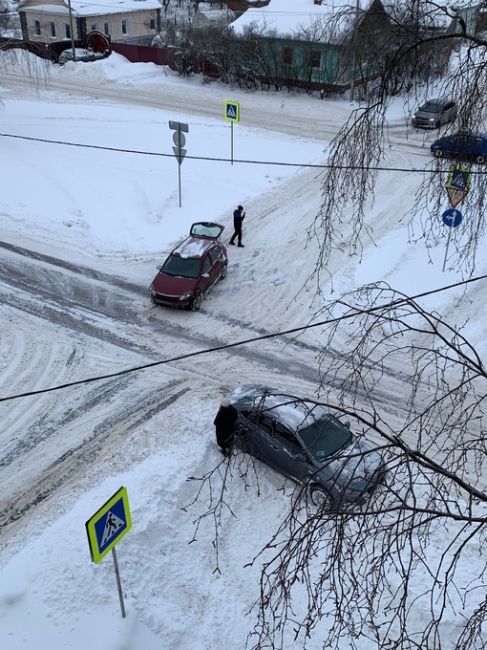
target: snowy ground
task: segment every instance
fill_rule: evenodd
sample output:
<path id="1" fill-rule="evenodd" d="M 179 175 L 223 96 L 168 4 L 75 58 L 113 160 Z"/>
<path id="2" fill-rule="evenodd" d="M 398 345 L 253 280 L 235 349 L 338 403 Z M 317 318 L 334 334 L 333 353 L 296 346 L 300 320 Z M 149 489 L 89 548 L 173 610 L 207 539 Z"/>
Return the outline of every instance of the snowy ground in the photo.
<path id="1" fill-rule="evenodd" d="M 306 230 L 316 216 L 320 201 L 320 170 L 268 163 L 323 163 L 327 144 L 352 109 L 347 101 L 281 94 L 249 94 L 193 79 L 185 82 L 152 64 L 129 64 L 114 54 L 109 59 L 91 64 L 68 64 L 60 68 L 28 59 L 35 83 L 18 62 L 0 63 L 2 192 L 0 196 L 1 398 L 123 369 L 308 323 L 320 304 L 313 290 L 303 287 L 314 266 L 316 244 L 307 240 Z M 270 340 L 51 393 L 1 402 L 0 465 L 2 551 L 0 557 L 0 647 L 9 650 L 32 647 L 106 650 L 243 648 L 254 621 L 248 610 L 258 594 L 258 567 L 244 568 L 269 537 L 289 501 L 279 477 L 263 469 L 259 497 L 234 477 L 229 500 L 238 517 L 228 516 L 221 538 L 220 573 L 212 573 L 215 565 L 211 526 L 203 527 L 192 545 L 194 511 L 180 510 L 194 498 L 195 486 L 186 477 L 201 475 L 219 461 L 211 424 L 221 396 L 240 382 L 257 381 L 309 394 L 315 390 L 320 331 L 310 330 L 297 339 Z M 409 243 L 405 216 L 419 178 L 399 172 L 384 172 L 379 178 L 376 203 L 368 214 L 375 233 L 360 262 L 336 251 L 328 267 L 334 283 L 324 287 L 325 297 L 370 281 L 385 280 L 409 294 L 457 281 L 456 273 L 441 270 L 447 234 L 429 251 Z M 231 233 L 231 213 L 238 202 L 246 206 L 245 250 L 231 248 L 228 278 L 214 289 L 199 313 L 175 312 L 151 306 L 147 287 L 169 248 L 186 234 L 192 221 L 211 219 L 223 223 Z M 120 619 L 111 558 L 95 566 L 90 560 L 84 523 L 122 484 L 128 488 L 134 527 L 117 548 L 129 617 Z M 225 99 L 241 101 L 241 122 L 234 130 L 234 158 L 255 164 L 186 159 L 182 166 L 182 207 L 178 206 L 177 164 L 171 154 L 170 119 L 189 123 L 187 146 L 190 157 L 230 158 L 230 125 L 222 118 Z M 426 145 L 433 136 L 407 133 L 400 107 L 394 107 L 389 166 L 420 167 L 430 161 Z M 476 313 L 484 301 L 477 286 L 458 304 L 458 294 L 439 295 L 427 307 L 441 308 L 452 324 Z M 5 134 L 147 153 L 133 153 L 12 138 Z M 477 336 L 482 323 L 473 317 L 469 332 Z M 306 647 L 320 648 L 319 636 Z M 478 271 L 487 267 L 485 252 Z"/>

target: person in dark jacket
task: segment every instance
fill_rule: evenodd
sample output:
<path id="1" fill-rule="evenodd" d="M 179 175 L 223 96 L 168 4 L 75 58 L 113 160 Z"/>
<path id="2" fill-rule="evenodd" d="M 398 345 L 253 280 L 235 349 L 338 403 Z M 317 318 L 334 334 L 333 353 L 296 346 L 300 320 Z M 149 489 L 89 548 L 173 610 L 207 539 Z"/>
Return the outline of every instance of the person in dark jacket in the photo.
<path id="1" fill-rule="evenodd" d="M 236 408 L 232 405 L 227 398 L 222 399 L 220 408 L 215 418 L 214 423 L 216 430 L 216 436 L 217 442 L 223 454 L 226 456 L 230 455 L 234 439 L 234 435 L 235 425 L 238 415 Z"/>
<path id="2" fill-rule="evenodd" d="M 233 212 L 234 232 L 231 238 L 229 243 L 233 246 L 235 242 L 235 238 L 238 238 L 238 247 L 245 247 L 242 243 L 242 223 L 245 217 L 244 209 L 242 205 L 238 205 L 237 209 Z"/>

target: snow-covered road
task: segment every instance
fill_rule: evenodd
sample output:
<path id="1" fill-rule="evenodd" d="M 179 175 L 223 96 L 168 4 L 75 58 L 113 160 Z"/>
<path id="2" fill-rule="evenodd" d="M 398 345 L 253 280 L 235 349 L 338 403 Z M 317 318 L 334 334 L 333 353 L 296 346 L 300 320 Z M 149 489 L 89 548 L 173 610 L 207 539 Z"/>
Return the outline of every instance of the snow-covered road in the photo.
<path id="1" fill-rule="evenodd" d="M 435 135 L 408 132 L 403 116 L 395 111 L 384 164 L 395 169 L 378 174 L 375 203 L 366 214 L 373 237 L 365 241 L 362 257 L 349 257 L 346 250 L 333 250 L 320 289 L 308 281 L 315 268 L 319 243 L 307 235 L 321 206 L 321 170 L 270 165 L 229 164 L 187 159 L 183 165 L 183 207 L 178 208 L 175 161 L 0 137 L 3 190 L 0 199 L 0 399 L 141 366 L 312 323 L 324 301 L 365 283 L 384 280 L 411 294 L 453 282 L 455 274 L 441 271 L 445 236 L 429 250 L 409 238 L 408 215 L 419 177 L 396 169 L 423 168 L 431 159 L 426 145 Z M 113 579 L 105 564 L 96 575 L 89 564 L 83 525 L 87 517 L 123 482 L 129 485 L 136 525 L 124 542 L 129 609 L 157 638 L 139 647 L 185 649 L 243 647 L 251 624 L 247 611 L 258 595 L 259 568 L 242 569 L 264 545 L 287 507 L 289 494 L 282 478 L 264 468 L 250 491 L 236 473 L 227 499 L 238 518 L 229 517 L 220 547 L 223 576 L 213 575 L 212 530 L 201 530 L 199 543 L 190 546 L 195 511 L 182 512 L 197 490 L 187 476 L 201 476 L 219 461 L 212 423 L 220 398 L 236 385 L 251 382 L 282 386 L 301 395 L 314 395 L 318 377 L 316 357 L 324 345 L 320 326 L 292 336 L 276 337 L 42 394 L 0 401 L 0 526 L 3 548 L 0 564 L 5 565 L 33 539 L 46 549 L 41 570 L 35 564 L 26 582 L 39 584 L 38 611 L 48 611 L 71 650 L 86 647 L 84 616 L 93 617 L 93 607 L 108 612 L 106 582 Z M 29 60 L 34 77 L 12 66 L 0 68 L 2 133 L 133 150 L 171 152 L 168 119 L 189 121 L 188 154 L 228 157 L 229 128 L 222 118 L 224 100 L 240 101 L 242 121 L 235 129 L 236 159 L 323 164 L 327 145 L 350 114 L 349 102 L 283 93 L 251 93 L 169 76 L 158 66 L 127 64 L 115 56 L 102 62 L 51 67 Z M 229 247 L 229 276 L 212 290 L 198 313 L 157 308 L 149 302 L 148 286 L 168 250 L 186 234 L 192 221 L 210 218 L 225 224 L 224 241 L 229 239 L 232 209 L 241 201 L 246 205 L 245 248 Z M 439 306 L 452 324 L 472 316 L 471 333 L 482 332 L 482 323 L 474 317 L 484 303 L 482 289 L 473 287 L 470 293 L 433 296 L 427 307 Z M 388 369 L 388 389 L 378 396 L 391 414 L 401 413 L 404 363 Z M 223 602 L 235 624 L 231 630 L 219 615 Z M 54 568 L 52 557 L 67 545 L 68 551 Z M 340 356 L 340 337 L 326 353 Z M 81 614 L 75 619 L 69 597 L 79 604 Z M 42 530 L 54 531 L 46 543 Z"/>

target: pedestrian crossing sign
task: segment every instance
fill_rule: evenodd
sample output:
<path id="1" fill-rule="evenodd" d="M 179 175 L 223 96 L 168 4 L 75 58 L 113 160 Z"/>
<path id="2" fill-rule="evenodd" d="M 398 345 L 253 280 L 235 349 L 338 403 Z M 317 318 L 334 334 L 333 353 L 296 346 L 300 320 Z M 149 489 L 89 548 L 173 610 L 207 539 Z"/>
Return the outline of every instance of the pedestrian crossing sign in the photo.
<path id="1" fill-rule="evenodd" d="M 456 165 L 452 165 L 445 187 L 446 189 L 451 188 L 463 191 L 468 194 L 470 188 L 472 172 L 470 167 Z"/>
<path id="2" fill-rule="evenodd" d="M 91 555 L 93 562 L 99 563 L 105 556 L 120 540 L 132 527 L 127 491 L 125 487 L 121 487 L 85 524 L 87 532 Z"/>
<path id="3" fill-rule="evenodd" d="M 232 122 L 240 122 L 240 103 L 233 101 L 225 101 L 225 120 Z"/>

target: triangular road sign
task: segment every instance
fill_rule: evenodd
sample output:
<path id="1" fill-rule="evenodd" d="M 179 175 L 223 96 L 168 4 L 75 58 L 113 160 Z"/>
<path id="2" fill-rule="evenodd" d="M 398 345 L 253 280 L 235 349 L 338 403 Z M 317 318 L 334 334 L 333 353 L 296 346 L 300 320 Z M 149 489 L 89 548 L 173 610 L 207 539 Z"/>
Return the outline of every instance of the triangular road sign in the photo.
<path id="1" fill-rule="evenodd" d="M 456 208 L 464 199 L 468 192 L 467 190 L 463 190 L 447 186 L 446 189 L 451 207 Z"/>
<path id="2" fill-rule="evenodd" d="M 187 151 L 186 149 L 177 147 L 173 147 L 173 150 L 177 159 L 179 164 L 181 164 L 183 160 L 186 155 Z"/>

